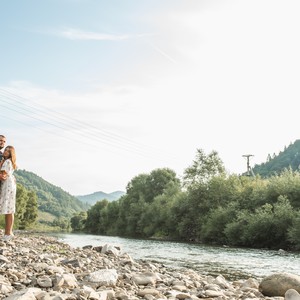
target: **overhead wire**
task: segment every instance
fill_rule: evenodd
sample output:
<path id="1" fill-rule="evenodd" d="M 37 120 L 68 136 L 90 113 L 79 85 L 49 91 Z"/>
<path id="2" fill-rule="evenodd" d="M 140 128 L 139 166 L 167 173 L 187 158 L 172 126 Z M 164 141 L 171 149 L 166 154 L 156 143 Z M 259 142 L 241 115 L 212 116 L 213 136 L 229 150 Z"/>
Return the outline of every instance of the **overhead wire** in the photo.
<path id="1" fill-rule="evenodd" d="M 80 120 L 72 118 L 60 112 L 50 109 L 18 95 L 2 88 L 0 88 L 0 101 L 5 105 L 1 104 L 6 108 L 19 114 L 35 120 L 47 125 L 55 127 L 62 130 L 71 131 L 73 134 L 78 135 L 78 131 L 86 130 L 84 134 L 86 138 L 93 138 L 93 142 L 98 141 L 107 145 L 111 146 L 137 154 L 150 157 L 157 159 L 162 159 L 160 150 L 150 147 L 140 144 L 121 136 L 107 131 L 101 130 L 98 128 Z M 168 155 L 168 159 L 175 158 L 171 155 Z M 23 101 L 34 103 L 34 106 Z M 154 154 L 154 152 L 158 153 L 160 156 Z"/>
<path id="2" fill-rule="evenodd" d="M 44 128 L 43 129 L 40 127 L 31 125 L 25 122 L 23 122 L 15 118 L 9 117 L 7 115 L 3 114 L 0 113 L 0 117 L 1 117 L 4 119 L 8 119 L 18 123 L 34 129 L 39 131 L 45 133 L 45 132 L 52 135 L 56 137 L 58 136 L 63 139 L 70 140 L 68 141 L 74 142 L 78 144 L 78 140 L 69 136 L 63 135 L 59 132 L 56 131 L 56 132 L 51 131 Z M 82 145 L 86 145 L 95 149 L 99 149 L 99 146 L 96 145 L 89 142 L 83 141 L 81 139 L 80 144 Z M 116 150 L 114 149 L 109 148 L 110 151 L 115 153 L 118 154 Z M 105 144 L 110 146 L 112 146 L 109 144 Z"/>
<path id="3" fill-rule="evenodd" d="M 91 125 L 81 121 L 81 120 L 76 119 L 72 119 L 64 114 L 61 113 L 41 106 L 40 104 L 35 104 L 40 106 L 41 107 L 37 108 L 38 107 L 27 104 L 17 99 L 25 100 L 28 101 L 28 99 L 26 99 L 17 95 L 7 91 L 0 88 L 0 90 L 6 92 L 6 97 L 8 97 L 16 102 L 17 102 L 24 106 L 24 105 L 28 107 L 35 113 L 36 111 L 40 114 L 41 113 L 47 116 L 47 118 L 51 118 L 60 123 L 66 126 L 65 122 L 67 122 L 67 126 L 69 127 L 73 127 L 73 129 L 78 129 L 82 130 L 83 128 L 81 125 L 85 126 L 85 128 L 91 130 L 95 130 L 105 136 L 105 138 L 111 139 L 115 142 L 119 139 L 121 139 L 125 141 L 130 143 L 131 146 L 139 147 L 140 149 L 141 145 L 133 142 L 129 140 L 115 134 L 109 133 L 99 129 L 99 128 L 91 126 Z M 72 123 L 74 124 L 70 124 L 70 121 L 74 122 Z M 95 135 L 96 139 L 99 136 Z M 48 113 L 51 111 L 52 115 Z"/>
<path id="4" fill-rule="evenodd" d="M 25 117 L 39 121 L 47 125 L 49 125 L 62 130 L 65 132 L 67 130 L 69 134 L 70 132 L 75 135 L 80 135 L 80 143 L 77 138 L 76 140 L 75 138 L 70 138 L 70 135 L 63 135 L 61 131 L 52 134 L 61 136 L 61 137 L 77 143 L 83 144 L 83 136 L 86 137 L 90 134 L 88 133 L 77 133 L 73 131 L 68 131 L 71 129 L 69 128 L 63 127 L 54 123 L 47 121 L 41 119 L 23 112 L 15 108 L 10 107 L 2 104 L 2 108 L 5 108 L 18 113 Z M 96 140 L 102 144 L 103 145 L 104 144 L 110 146 L 114 146 L 113 150 L 116 150 L 116 148 L 129 151 L 139 155 L 146 156 L 141 152 L 139 152 L 133 149 L 127 148 L 121 145 L 115 145 L 108 141 L 104 139 L 100 139 L 96 136 Z M 18 121 L 20 122 L 18 123 L 24 124 L 39 130 L 44 131 L 48 133 L 53 133 L 51 132 L 46 130 L 36 125 L 30 125 L 27 123 Z M 84 144 L 93 145 L 90 143 L 88 143 L 84 142 Z M 1 115 L 5 118 L 7 118 L 7 116 L 3 115 Z M 99 148 L 94 144 L 93 143 L 95 148 Z M 95 139 L 92 141 L 95 142 Z M 88 139 L 89 141 L 92 139 Z"/>

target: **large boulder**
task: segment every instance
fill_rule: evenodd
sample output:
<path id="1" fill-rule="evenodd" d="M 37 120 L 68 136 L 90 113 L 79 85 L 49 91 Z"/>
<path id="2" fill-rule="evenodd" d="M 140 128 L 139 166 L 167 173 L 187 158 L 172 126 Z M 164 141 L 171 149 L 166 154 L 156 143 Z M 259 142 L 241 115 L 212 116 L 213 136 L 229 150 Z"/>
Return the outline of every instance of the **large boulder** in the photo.
<path id="1" fill-rule="evenodd" d="M 276 273 L 271 275 L 264 278 L 261 282 L 259 286 L 259 290 L 263 295 L 272 297 L 279 296 L 284 297 L 287 290 L 292 289 L 297 290 L 295 291 L 300 292 L 300 276 L 294 274 L 286 273 Z"/>

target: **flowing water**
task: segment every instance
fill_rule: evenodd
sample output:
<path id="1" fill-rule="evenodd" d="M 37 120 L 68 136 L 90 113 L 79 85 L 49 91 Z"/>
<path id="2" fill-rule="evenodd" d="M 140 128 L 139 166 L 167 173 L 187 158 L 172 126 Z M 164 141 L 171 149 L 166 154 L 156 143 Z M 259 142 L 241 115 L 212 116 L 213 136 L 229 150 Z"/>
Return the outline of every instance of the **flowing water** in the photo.
<path id="1" fill-rule="evenodd" d="M 253 277 L 258 279 L 279 272 L 286 272 L 300 275 L 300 252 L 286 252 L 267 250 L 229 247 L 222 247 L 165 241 L 135 239 L 127 238 L 80 234 L 66 234 L 60 233 L 51 235 L 58 237 L 59 241 L 69 244 L 72 247 L 82 247 L 87 245 L 98 246 L 109 244 L 121 247 L 121 252 L 127 252 L 134 260 L 141 259 L 161 263 L 167 266 L 177 268 L 183 267 L 193 269 L 202 274 L 216 275 L 221 274 L 226 278 L 232 280 Z"/>

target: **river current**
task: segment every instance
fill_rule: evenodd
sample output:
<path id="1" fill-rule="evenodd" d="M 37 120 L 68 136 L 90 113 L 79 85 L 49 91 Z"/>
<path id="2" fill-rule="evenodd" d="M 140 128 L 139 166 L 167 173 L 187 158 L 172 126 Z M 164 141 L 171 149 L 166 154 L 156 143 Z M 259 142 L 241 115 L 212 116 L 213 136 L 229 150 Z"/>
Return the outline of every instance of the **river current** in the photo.
<path id="1" fill-rule="evenodd" d="M 52 235 L 57 237 L 59 241 L 69 244 L 72 247 L 82 247 L 87 245 L 98 246 L 102 246 L 108 244 L 121 247 L 121 252 L 127 252 L 134 260 L 141 259 L 161 263 L 169 267 L 178 268 L 183 267 L 193 269 L 202 274 L 211 275 L 215 275 L 222 274 L 225 278 L 230 280 L 247 278 L 251 277 L 259 279 L 277 272 L 286 272 L 300 275 L 300 252 L 287 252 L 246 248 L 222 247 L 165 241 L 135 239 L 95 235 L 79 234 L 70 234 L 58 233 Z"/>

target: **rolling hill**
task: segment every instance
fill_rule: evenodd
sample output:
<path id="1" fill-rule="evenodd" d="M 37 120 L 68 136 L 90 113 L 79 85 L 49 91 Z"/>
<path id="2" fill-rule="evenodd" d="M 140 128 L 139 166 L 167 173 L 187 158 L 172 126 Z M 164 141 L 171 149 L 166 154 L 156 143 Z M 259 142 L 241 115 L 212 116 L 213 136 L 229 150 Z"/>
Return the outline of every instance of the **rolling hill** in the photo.
<path id="1" fill-rule="evenodd" d="M 48 182 L 39 176 L 31 172 L 24 170 L 17 170 L 14 172 L 17 182 L 22 185 L 27 189 L 35 191 L 37 195 L 38 199 L 38 211 L 48 213 L 56 217 L 65 217 L 69 218 L 75 213 L 82 211 L 86 211 L 90 206 L 82 202 L 74 196 L 73 196 L 66 192 L 62 189 Z"/>
<path id="2" fill-rule="evenodd" d="M 291 168 L 294 171 L 299 171 L 300 161 L 300 140 L 296 140 L 293 144 L 292 142 L 287 148 L 287 146 L 281 151 L 278 154 L 268 155 L 266 162 L 261 164 L 256 164 L 252 169 L 255 175 L 260 175 L 263 177 L 268 177 L 277 174 L 279 174 L 285 169 Z"/>
<path id="3" fill-rule="evenodd" d="M 101 191 L 99 191 L 91 194 L 85 195 L 76 196 L 77 198 L 78 199 L 84 203 L 86 203 L 90 205 L 94 205 L 97 201 L 100 201 L 105 199 L 109 201 L 113 201 L 117 200 L 122 196 L 126 193 L 125 192 L 119 191 L 117 191 L 110 193 L 109 194 Z"/>

